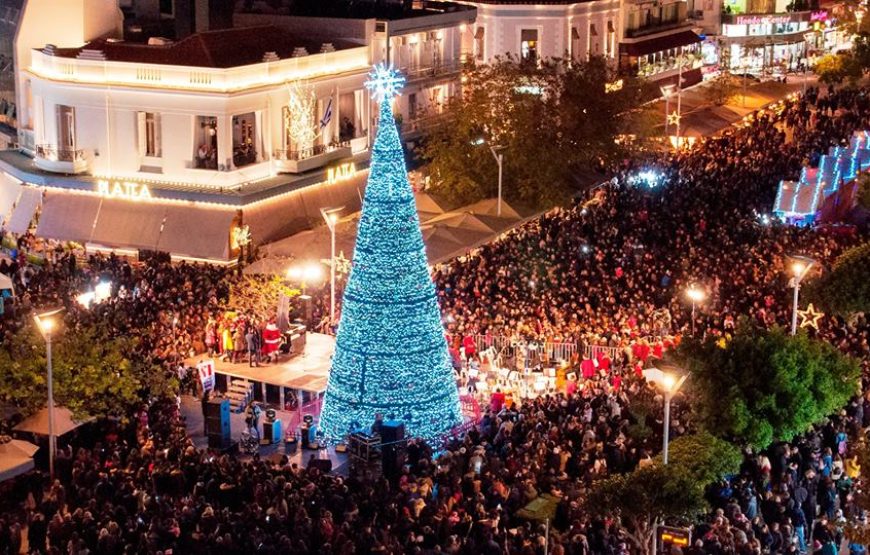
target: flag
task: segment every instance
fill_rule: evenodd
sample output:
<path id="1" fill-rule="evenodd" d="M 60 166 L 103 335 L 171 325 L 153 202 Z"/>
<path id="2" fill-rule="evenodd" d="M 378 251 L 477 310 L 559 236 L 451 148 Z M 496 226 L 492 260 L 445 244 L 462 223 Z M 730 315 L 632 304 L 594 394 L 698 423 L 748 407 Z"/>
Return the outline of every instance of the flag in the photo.
<path id="1" fill-rule="evenodd" d="M 320 128 L 323 129 L 330 123 L 332 115 L 332 109 L 333 99 L 331 95 L 329 100 L 324 110 L 323 116 L 320 121 Z"/>

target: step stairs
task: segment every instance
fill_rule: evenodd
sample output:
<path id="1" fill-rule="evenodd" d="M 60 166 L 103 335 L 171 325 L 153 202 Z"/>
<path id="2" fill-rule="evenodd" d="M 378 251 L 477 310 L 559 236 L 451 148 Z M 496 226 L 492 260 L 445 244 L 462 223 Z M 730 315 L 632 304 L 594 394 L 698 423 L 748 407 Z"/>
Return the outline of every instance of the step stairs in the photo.
<path id="1" fill-rule="evenodd" d="M 237 413 L 242 412 L 248 403 L 253 397 L 253 383 L 243 379 L 237 379 L 231 378 L 226 394 L 226 396 L 230 401 L 231 410 Z"/>

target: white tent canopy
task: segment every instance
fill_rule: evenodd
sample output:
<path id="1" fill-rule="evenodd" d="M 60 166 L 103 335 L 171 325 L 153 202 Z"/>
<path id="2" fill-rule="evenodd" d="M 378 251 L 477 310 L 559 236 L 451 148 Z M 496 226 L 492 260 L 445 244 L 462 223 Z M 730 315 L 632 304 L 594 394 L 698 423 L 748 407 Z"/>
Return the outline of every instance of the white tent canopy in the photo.
<path id="1" fill-rule="evenodd" d="M 3 443 L 0 439 L 0 481 L 4 481 L 15 477 L 28 471 L 34 467 L 33 455 L 38 451 L 38 447 L 31 443 L 21 440 L 11 439 Z"/>
<path id="2" fill-rule="evenodd" d="M 15 431 L 33 433 L 39 435 L 48 435 L 48 409 L 44 408 L 24 420 L 12 429 Z M 83 423 L 73 419 L 71 411 L 64 407 L 54 407 L 54 436 L 60 436 L 72 431 Z"/>

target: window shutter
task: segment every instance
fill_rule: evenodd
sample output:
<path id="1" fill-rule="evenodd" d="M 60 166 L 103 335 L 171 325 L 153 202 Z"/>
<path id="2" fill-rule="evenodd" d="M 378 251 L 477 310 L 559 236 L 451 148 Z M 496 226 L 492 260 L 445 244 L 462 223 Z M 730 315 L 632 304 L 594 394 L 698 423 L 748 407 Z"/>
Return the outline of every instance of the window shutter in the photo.
<path id="1" fill-rule="evenodd" d="M 137 143 L 139 156 L 145 157 L 147 153 L 146 130 L 146 112 L 136 112 L 137 122 Z"/>
<path id="2" fill-rule="evenodd" d="M 161 115 L 155 112 L 154 117 L 155 153 L 155 157 L 162 157 L 162 122 Z"/>

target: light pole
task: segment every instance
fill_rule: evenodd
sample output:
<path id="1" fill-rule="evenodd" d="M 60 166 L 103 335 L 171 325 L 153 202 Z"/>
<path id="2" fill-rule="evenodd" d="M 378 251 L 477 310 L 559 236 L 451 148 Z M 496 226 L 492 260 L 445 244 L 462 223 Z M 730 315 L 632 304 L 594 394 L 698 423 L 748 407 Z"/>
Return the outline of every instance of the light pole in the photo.
<path id="1" fill-rule="evenodd" d="M 677 379 L 673 374 L 662 372 L 660 385 L 664 391 L 664 410 L 663 433 L 663 447 L 662 454 L 663 464 L 668 465 L 669 443 L 670 413 L 670 406 L 673 395 L 677 393 L 687 378 L 687 374 Z"/>
<path id="2" fill-rule="evenodd" d="M 500 217 L 502 209 L 502 191 L 503 169 L 503 152 L 507 147 L 500 145 L 487 145 L 498 165 L 498 189 L 497 212 L 497 216 Z M 487 143 L 484 138 L 481 137 L 472 141 L 472 145 L 477 146 Z"/>
<path id="3" fill-rule="evenodd" d="M 46 348 L 47 376 L 47 399 L 48 421 L 49 451 L 49 471 L 51 479 L 54 480 L 54 462 L 56 450 L 56 439 L 54 431 L 54 406 L 53 383 L 52 350 L 52 332 L 55 326 L 55 322 L 54 317 L 63 309 L 59 309 L 40 314 L 34 315 L 34 319 L 40 332 L 45 340 Z"/>
<path id="4" fill-rule="evenodd" d="M 801 282 L 808 274 L 810 270 L 814 265 L 816 261 L 811 258 L 803 256 L 790 256 L 792 262 L 790 267 L 792 275 L 788 285 L 794 289 L 793 296 L 793 304 L 791 328 L 791 335 L 795 335 L 797 330 L 798 305 L 799 301 L 799 293 Z"/>
<path id="5" fill-rule="evenodd" d="M 329 229 L 331 237 L 330 272 L 330 323 L 335 324 L 335 293 L 336 257 L 335 253 L 336 245 L 336 227 L 339 217 L 339 212 L 345 207 L 339 207 L 335 208 L 321 208 L 320 210 L 325 222 Z"/>
<path id="6" fill-rule="evenodd" d="M 681 113 L 682 81 L 684 54 L 684 48 L 682 45 L 680 48 L 679 64 L 677 88 L 677 106 L 676 129 L 676 141 L 678 150 L 680 147 L 680 142 L 681 132 L 680 123 Z"/>
<path id="7" fill-rule="evenodd" d="M 664 98 L 666 103 L 665 108 L 665 128 L 664 134 L 666 138 L 668 136 L 669 118 L 670 111 L 669 109 L 670 103 L 670 99 L 674 92 L 675 86 L 674 84 L 660 86 L 660 90 Z"/>
<path id="8" fill-rule="evenodd" d="M 686 295 L 691 302 L 692 309 L 691 316 L 692 320 L 691 327 L 692 337 L 695 337 L 695 324 L 696 304 L 702 302 L 706 299 L 706 295 L 705 291 L 693 285 L 686 290 Z"/>

